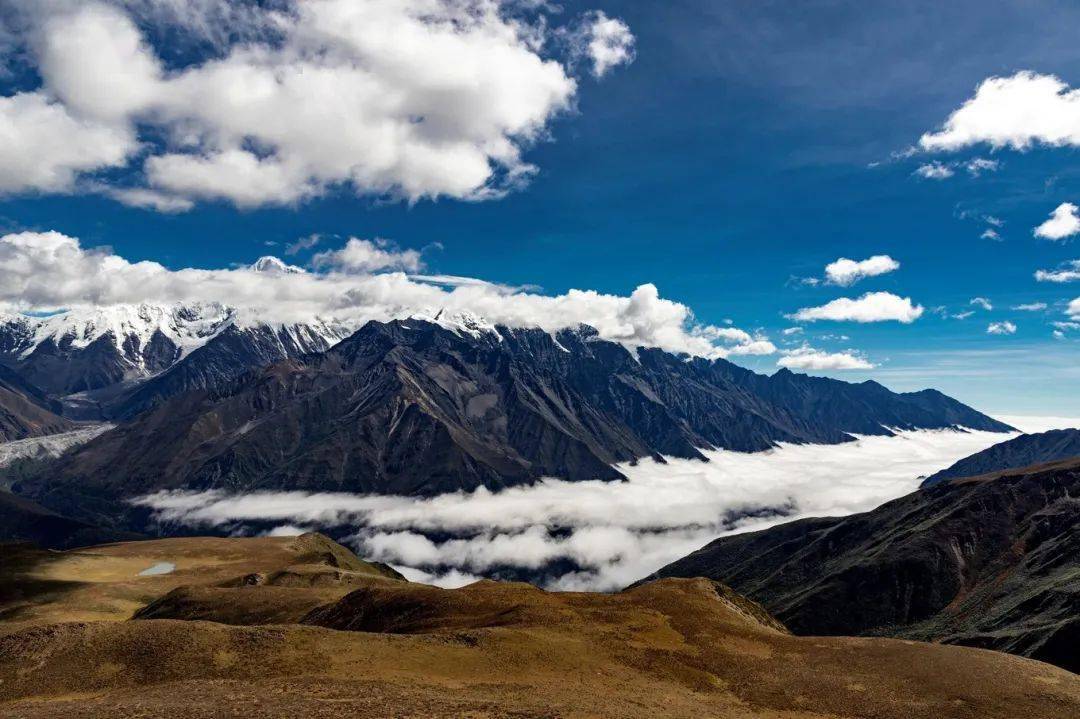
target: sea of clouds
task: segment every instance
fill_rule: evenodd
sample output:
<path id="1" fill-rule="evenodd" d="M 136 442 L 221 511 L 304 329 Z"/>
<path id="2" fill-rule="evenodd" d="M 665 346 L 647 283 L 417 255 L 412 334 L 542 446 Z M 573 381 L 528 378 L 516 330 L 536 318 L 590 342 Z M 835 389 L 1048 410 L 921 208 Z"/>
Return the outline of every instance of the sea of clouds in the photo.
<path id="1" fill-rule="evenodd" d="M 709 461 L 669 459 L 663 464 L 648 459 L 619 467 L 629 480 L 622 482 L 544 480 L 536 484 L 493 493 L 485 489 L 423 498 L 335 493 L 261 492 L 238 495 L 221 492 L 160 492 L 134 501 L 152 508 L 160 521 L 188 527 L 244 532 L 261 531 L 280 535 L 331 527 L 365 558 L 391 563 L 412 580 L 457 587 L 485 576 L 529 576 L 553 590 L 613 590 L 624 586 L 726 534 L 755 530 L 806 516 L 838 516 L 865 511 L 917 489 L 921 478 L 1013 435 L 986 432 L 912 431 L 890 437 L 864 437 L 841 445 L 782 445 L 770 451 L 750 454 L 726 451 L 706 451 Z M 1080 427 L 1080 420 L 1065 418 L 1002 417 L 1005 421 L 1029 433 L 1057 427 Z"/>

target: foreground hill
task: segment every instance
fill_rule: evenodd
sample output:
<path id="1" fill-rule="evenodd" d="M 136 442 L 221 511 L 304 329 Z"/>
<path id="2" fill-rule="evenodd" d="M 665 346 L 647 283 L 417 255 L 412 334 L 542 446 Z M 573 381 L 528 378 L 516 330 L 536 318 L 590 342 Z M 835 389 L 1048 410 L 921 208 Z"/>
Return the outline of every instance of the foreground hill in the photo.
<path id="1" fill-rule="evenodd" d="M 1080 678 L 1050 665 L 983 650 L 882 639 L 792 636 L 763 610 L 722 585 L 708 580 L 664 580 L 618 594 L 548 593 L 527 585 L 483 581 L 455 591 L 405 583 L 317 535 L 283 539 L 178 539 L 113 545 L 45 556 L 28 549 L 0 585 L 24 596 L 22 608 L 0 612 L 0 717 L 386 717 L 419 716 L 504 717 L 596 716 L 601 717 L 709 716 L 808 719 L 871 716 L 881 719 L 1002 718 L 1057 719 L 1080 712 Z M 139 575 L 162 563 L 176 565 L 171 574 Z"/>
<path id="2" fill-rule="evenodd" d="M 1080 429 L 1060 429 L 1034 434 L 1026 434 L 997 444 L 963 459 L 949 467 L 930 476 L 922 483 L 923 487 L 931 486 L 951 479 L 981 475 L 1013 468 L 1026 467 L 1080 456 Z"/>
<path id="3" fill-rule="evenodd" d="M 166 488 L 276 489 L 426 495 L 485 487 L 495 490 L 550 476 L 573 480 L 622 478 L 614 464 L 653 455 L 703 459 L 700 447 L 758 452 L 781 442 L 839 443 L 852 439 L 852 433 L 890 435 L 891 429 L 964 427 L 1003 432 L 1011 428 L 936 392 L 896 394 L 873 382 L 855 384 L 782 372 L 766 378 L 724 361 L 689 360 L 654 349 L 632 353 L 620 344 L 600 340 L 587 328 L 550 335 L 543 331 L 412 321 L 369 324 L 328 351 L 285 362 L 248 374 L 222 390 L 186 392 L 66 455 L 55 469 L 21 489 L 62 512 L 84 511 Z"/>
<path id="4" fill-rule="evenodd" d="M 7 442 L 72 430 L 75 425 L 55 413 L 59 408 L 47 398 L 43 392 L 32 385 L 15 372 L 0 364 L 0 442 Z"/>
<path id="5" fill-rule="evenodd" d="M 865 513 L 839 518 L 804 519 L 761 531 L 721 538 L 656 572 L 656 577 L 708 577 L 724 582 L 757 601 L 797 633 L 884 635 L 1000 649 L 1080 671 L 1080 460 L 1069 461 L 938 483 Z"/>

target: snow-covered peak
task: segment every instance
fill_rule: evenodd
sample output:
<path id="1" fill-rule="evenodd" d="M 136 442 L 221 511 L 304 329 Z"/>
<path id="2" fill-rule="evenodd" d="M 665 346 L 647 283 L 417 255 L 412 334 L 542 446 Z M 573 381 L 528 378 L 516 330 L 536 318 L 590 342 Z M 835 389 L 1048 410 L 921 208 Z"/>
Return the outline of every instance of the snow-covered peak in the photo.
<path id="1" fill-rule="evenodd" d="M 412 314 L 409 319 L 417 319 L 433 323 L 458 334 L 466 334 L 473 337 L 479 337 L 486 334 L 493 334 L 501 340 L 495 325 L 482 317 L 466 311 L 450 311 L 441 309 L 434 312 L 421 312 Z"/>
<path id="2" fill-rule="evenodd" d="M 202 344 L 228 324 L 233 314 L 232 309 L 217 303 L 200 303 L 165 305 L 143 303 L 76 309 L 35 319 L 33 345 L 22 353 L 27 354 L 44 341 L 52 339 L 59 347 L 81 349 L 107 335 L 120 346 L 134 342 L 142 349 L 148 345 L 156 333 L 161 333 L 184 352 Z"/>
<path id="3" fill-rule="evenodd" d="M 288 264 L 276 257 L 272 256 L 262 256 L 251 265 L 251 270 L 257 272 L 274 275 L 297 274 L 301 274 L 306 271 L 299 267 Z"/>

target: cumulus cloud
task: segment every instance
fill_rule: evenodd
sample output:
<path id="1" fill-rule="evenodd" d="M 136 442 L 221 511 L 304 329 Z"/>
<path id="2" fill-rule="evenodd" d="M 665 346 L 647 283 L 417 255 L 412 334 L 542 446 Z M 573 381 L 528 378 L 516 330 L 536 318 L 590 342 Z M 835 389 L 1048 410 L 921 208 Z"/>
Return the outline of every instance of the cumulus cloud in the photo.
<path id="1" fill-rule="evenodd" d="M 872 369 L 876 366 L 860 355 L 851 351 L 847 351 L 831 353 L 805 345 L 799 348 L 782 352 L 783 356 L 777 361 L 777 366 L 791 369 L 814 370 L 859 370 Z"/>
<path id="2" fill-rule="evenodd" d="M 0 98 L 0 128 L 8 139 L 0 150 L 0 191 L 72 191 L 80 178 L 88 179 L 86 187 L 139 207 L 178 212 L 201 200 L 222 200 L 244 207 L 297 203 L 339 187 L 370 195 L 416 200 L 443 197 L 476 200 L 498 197 L 524 182 L 534 171 L 522 153 L 545 135 L 552 120 L 572 107 L 578 89 L 569 60 L 552 54 L 559 28 L 550 27 L 548 6 L 499 0 L 288 0 L 272 3 L 177 2 L 173 0 L 93 0 L 84 3 L 18 2 L 31 35 L 25 42 L 42 82 L 33 92 Z M 584 19 L 593 73 L 599 76 L 632 59 L 633 37 L 624 22 L 594 12 Z M 182 67 L 168 68 L 147 39 L 156 35 L 195 49 L 203 39 L 216 50 Z M 128 166 L 143 157 L 134 181 L 105 188 L 90 175 L 99 170 Z M 236 22 L 236 37 L 223 35 L 221 22 Z"/>
<path id="3" fill-rule="evenodd" d="M 987 328 L 987 333 L 997 335 L 1010 335 L 1015 334 L 1017 330 L 1017 326 L 1013 323 L 1009 321 L 991 322 Z"/>
<path id="4" fill-rule="evenodd" d="M 845 287 L 854 284 L 862 279 L 881 275 L 895 271 L 900 268 L 900 263 L 887 255 L 875 255 L 865 260 L 857 261 L 845 258 L 840 258 L 825 267 L 825 276 L 828 283 Z"/>
<path id="5" fill-rule="evenodd" d="M 543 567 L 550 588 L 609 590 L 625 586 L 727 532 L 758 529 L 797 517 L 839 515 L 863 511 L 918 488 L 919 478 L 1004 439 L 1000 433 L 927 431 L 902 433 L 896 437 L 869 437 L 841 445 L 784 445 L 764 453 L 706 451 L 709 462 L 669 459 L 665 465 L 648 459 L 618 467 L 629 479 L 625 482 L 544 480 L 533 486 L 512 488 L 495 494 L 484 489 L 429 498 L 292 492 L 233 495 L 221 492 L 163 492 L 136 501 L 155 509 L 161 520 L 196 527 L 237 528 L 254 521 L 300 526 L 343 527 L 362 556 L 396 565 L 410 578 L 448 584 L 466 582 L 506 566 L 530 571 Z M 554 562 L 571 562 L 576 568 L 551 569 Z"/>
<path id="6" fill-rule="evenodd" d="M 609 17 L 600 10 L 589 13 L 577 39 L 579 47 L 578 51 L 587 57 L 591 64 L 593 77 L 601 78 L 618 65 L 628 64 L 633 61 L 635 39 L 628 25 L 620 19 Z"/>
<path id="7" fill-rule="evenodd" d="M 991 77 L 981 83 L 973 96 L 949 116 L 940 130 L 924 134 L 918 143 L 925 150 L 951 151 L 978 144 L 1025 150 L 1038 143 L 1053 146 L 1080 145 L 1080 91 L 1072 90 L 1056 76 L 1023 71 L 1008 77 Z"/>
<path id="8" fill-rule="evenodd" d="M 344 247 L 316 254 L 311 261 L 316 268 L 326 268 L 355 273 L 372 273 L 380 270 L 395 269 L 415 272 L 420 270 L 423 266 L 420 253 L 414 250 L 396 250 L 387 240 L 377 239 L 373 241 L 355 238 L 350 238 Z"/>
<path id="9" fill-rule="evenodd" d="M 1066 202 L 1058 206 L 1051 214 L 1050 218 L 1034 229 L 1034 236 L 1052 240 L 1060 240 L 1071 236 L 1080 233 L 1080 208 L 1075 204 Z"/>
<path id="10" fill-rule="evenodd" d="M 991 228 L 987 228 L 981 233 L 980 238 L 983 239 L 987 239 L 1001 242 L 1002 238 L 999 232 L 995 229 Z"/>
<path id="11" fill-rule="evenodd" d="M 1080 296 L 1070 302 L 1066 310 L 1066 314 L 1073 319 L 1080 320 Z"/>
<path id="12" fill-rule="evenodd" d="M 30 92 L 0 98 L 0 184 L 0 193 L 28 191 L 49 192 L 67 192 L 73 188 L 79 173 L 124 166 L 139 147 L 134 133 L 130 128 L 112 125 L 74 115 L 63 105 L 40 93 Z"/>
<path id="13" fill-rule="evenodd" d="M 789 317 L 799 321 L 817 321 L 821 320 L 840 321 L 852 321 L 862 323 L 886 321 L 896 321 L 907 324 L 914 322 L 924 313 L 924 307 L 913 304 L 910 298 L 902 298 L 889 292 L 869 292 L 856 299 L 846 298 L 839 298 L 821 306 L 800 309 Z"/>
<path id="14" fill-rule="evenodd" d="M 131 262 L 105 248 L 83 248 L 77 239 L 55 232 L 23 232 L 0 236 L 0 306 L 23 311 L 47 311 L 62 308 L 151 302 L 156 303 L 211 301 L 227 304 L 267 322 L 303 322 L 317 317 L 332 318 L 354 328 L 371 319 L 384 321 L 444 310 L 476 314 L 497 325 L 539 327 L 551 332 L 586 324 L 595 327 L 601 337 L 630 347 L 649 346 L 710 358 L 741 354 L 769 354 L 776 349 L 767 339 L 732 327 L 715 327 L 696 323 L 688 306 L 661 297 L 655 285 L 643 284 L 626 297 L 589 290 L 572 290 L 562 295 L 546 295 L 480 281 L 443 286 L 415 278 L 401 271 L 373 272 L 419 265 L 419 254 L 353 238 L 342 248 L 325 252 L 316 272 L 290 271 L 268 272 L 249 267 L 222 269 L 170 269 L 151 261 Z M 289 267 L 275 258 L 268 258 L 259 265 Z"/>
<path id="15" fill-rule="evenodd" d="M 926 179 L 942 180 L 952 177 L 955 173 L 953 169 L 947 165 L 937 162 L 933 162 L 922 165 L 915 170 L 915 174 Z"/>
<path id="16" fill-rule="evenodd" d="M 1080 280 L 1080 260 L 1073 260 L 1063 264 L 1062 266 L 1054 270 L 1037 270 L 1034 275 L 1036 280 L 1042 282 L 1047 282 L 1062 283 Z"/>
<path id="17" fill-rule="evenodd" d="M 980 307 L 982 309 L 990 312 L 993 308 L 991 301 L 987 298 L 979 296 L 981 297 L 975 297 L 969 300 L 969 305 Z"/>

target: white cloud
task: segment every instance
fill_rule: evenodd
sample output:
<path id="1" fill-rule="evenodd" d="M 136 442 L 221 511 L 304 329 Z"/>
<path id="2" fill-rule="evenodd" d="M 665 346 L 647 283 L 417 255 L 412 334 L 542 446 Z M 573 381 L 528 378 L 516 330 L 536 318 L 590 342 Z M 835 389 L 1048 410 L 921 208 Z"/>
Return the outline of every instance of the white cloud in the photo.
<path id="1" fill-rule="evenodd" d="M 441 197 L 475 200 L 497 197 L 527 180 L 535 169 L 521 157 L 524 150 L 544 137 L 552 120 L 572 106 L 578 89 L 568 60 L 550 54 L 561 29 L 548 26 L 549 8 L 497 0 L 299 0 L 233 9 L 212 0 L 187 4 L 169 0 L 94 0 L 83 3 L 21 3 L 33 36 L 26 41 L 43 83 L 35 92 L 0 99 L 0 125 L 14 141 L 0 144 L 0 191 L 70 191 L 81 174 L 126 165 L 140 148 L 145 151 L 141 184 L 117 186 L 105 194 L 137 206 L 173 211 L 199 200 L 224 200 L 242 207 L 297 203 L 343 186 L 358 194 L 418 200 Z M 585 19 L 594 74 L 601 75 L 632 58 L 633 37 L 624 23 L 595 12 Z M 157 33 L 175 43 L 206 37 L 218 51 L 192 64 L 168 70 L 143 33 Z M 223 18 L 238 19 L 237 39 L 229 40 L 219 28 Z"/>
<path id="2" fill-rule="evenodd" d="M 805 345 L 800 348 L 783 352 L 783 356 L 777 361 L 777 366 L 792 369 L 815 370 L 859 370 L 872 369 L 876 366 L 858 354 L 849 351 L 830 353 Z"/>
<path id="3" fill-rule="evenodd" d="M 1080 296 L 1070 302 L 1066 310 L 1066 314 L 1073 319 L 1080 320 Z"/>
<path id="4" fill-rule="evenodd" d="M 383 321 L 442 310 L 477 314 L 494 324 L 535 327 L 555 331 L 587 324 L 595 327 L 601 337 L 630 347 L 649 346 L 710 358 L 775 352 L 775 347 L 766 339 L 735 328 L 699 325 L 687 306 L 661 297 L 654 284 L 641 284 L 628 297 L 574 289 L 560 295 L 545 295 L 482 282 L 462 283 L 448 288 L 415 279 L 403 272 L 364 273 L 364 268 L 418 265 L 419 257 L 412 251 L 394 251 L 363 240 L 352 240 L 342 249 L 326 254 L 325 272 L 259 272 L 249 267 L 226 269 L 169 269 L 153 261 L 130 262 L 106 249 L 83 248 L 78 240 L 56 232 L 24 232 L 0 236 L 0 306 L 24 311 L 134 303 L 217 302 L 236 307 L 266 321 L 285 322 L 309 321 L 316 316 L 333 318 L 355 327 L 371 319 Z"/>
<path id="5" fill-rule="evenodd" d="M 1065 263 L 1061 268 L 1054 270 L 1037 270 L 1034 275 L 1036 280 L 1042 282 L 1047 282 L 1062 283 L 1080 280 L 1080 260 L 1073 260 Z"/>
<path id="6" fill-rule="evenodd" d="M 969 311 L 964 311 L 951 315 L 952 318 L 962 320 L 966 319 L 970 317 L 974 314 L 974 311 L 967 310 Z"/>
<path id="7" fill-rule="evenodd" d="M 976 178 L 987 172 L 996 172 L 1001 164 L 997 161 L 980 157 L 976 157 L 964 162 L 954 162 L 944 163 L 940 161 L 933 161 L 919 166 L 914 173 L 926 179 L 943 180 L 954 176 L 957 169 L 964 169 L 971 177 Z"/>
<path id="8" fill-rule="evenodd" d="M 1003 147 L 1025 150 L 1037 143 L 1053 146 L 1080 145 L 1080 91 L 1072 90 L 1057 77 L 1029 72 L 1019 72 L 1009 77 L 991 77 L 981 82 L 974 96 L 951 114 L 939 131 L 922 135 L 919 145 L 924 149 L 949 151 L 984 143 L 996 148 Z"/>
<path id="9" fill-rule="evenodd" d="M 976 177 L 980 176 L 983 172 L 996 172 L 1000 165 L 999 161 L 976 157 L 963 164 L 965 168 L 971 176 Z"/>
<path id="10" fill-rule="evenodd" d="M 1041 311 L 1047 309 L 1047 304 L 1043 302 L 1036 302 L 1034 303 L 1026 303 L 1013 306 L 1011 309 L 1021 311 Z"/>
<path id="11" fill-rule="evenodd" d="M 782 334 L 786 336 L 792 336 L 790 335 L 800 334 L 804 332 L 804 328 L 795 326 L 797 327 L 790 327 L 783 330 Z"/>
<path id="12" fill-rule="evenodd" d="M 951 177 L 955 174 L 953 169 L 947 165 L 937 162 L 934 162 L 922 165 L 915 170 L 915 174 L 926 179 L 943 180 Z"/>
<path id="13" fill-rule="evenodd" d="M 907 324 L 913 322 L 923 314 L 924 308 L 920 305 L 913 305 L 911 298 L 903 298 L 887 292 L 871 292 L 863 295 L 857 299 L 839 298 L 821 306 L 800 309 L 789 317 L 799 321 L 816 321 L 820 320 L 866 322 L 895 321 Z"/>
<path id="14" fill-rule="evenodd" d="M 984 297 L 976 297 L 969 300 L 969 305 L 977 306 L 984 310 L 989 311 L 993 310 L 993 305 L 989 299 Z"/>
<path id="15" fill-rule="evenodd" d="M 138 148 L 134 133 L 125 126 L 116 126 L 71 114 L 65 106 L 40 93 L 32 92 L 0 98 L 0 193 L 28 191 L 53 192 L 68 192 L 73 189 L 79 173 L 123 166 Z"/>
<path id="16" fill-rule="evenodd" d="M 916 489 L 921 477 L 1006 438 L 1001 433 L 929 431 L 903 433 L 897 437 L 869 437 L 841 445 L 784 445 L 765 453 L 706 451 L 709 462 L 676 459 L 660 464 L 648 459 L 619 467 L 629 482 L 543 480 L 534 486 L 512 488 L 495 494 L 484 489 L 429 498 L 292 492 L 231 495 L 220 493 L 161 493 L 140 501 L 157 509 L 162 519 L 195 527 L 222 526 L 257 520 L 302 526 L 354 526 L 356 547 L 362 556 L 394 564 L 419 581 L 452 582 L 474 578 L 500 566 L 535 568 L 564 558 L 578 564 L 581 570 L 551 577 L 550 588 L 608 590 L 620 588 L 701 547 L 719 535 L 761 528 L 798 517 L 840 515 L 864 511 Z"/>
<path id="17" fill-rule="evenodd" d="M 594 11 L 588 15 L 579 39 L 581 50 L 588 58 L 592 65 L 592 74 L 598 78 L 602 77 L 615 67 L 632 62 L 634 58 L 634 47 L 635 39 L 626 23 L 616 18 L 610 18 L 600 11 Z"/>
<path id="18" fill-rule="evenodd" d="M 998 231 L 992 228 L 986 228 L 980 236 L 981 239 L 987 239 L 997 241 L 1001 241 L 1002 237 Z"/>
<path id="19" fill-rule="evenodd" d="M 1059 240 L 1080 233 L 1080 209 L 1075 204 L 1066 202 L 1061 204 L 1051 213 L 1051 217 L 1033 230 L 1035 236 L 1053 240 Z"/>
<path id="20" fill-rule="evenodd" d="M 831 284 L 842 286 L 849 286 L 865 278 L 877 276 L 895 271 L 900 268 L 900 263 L 886 255 L 875 255 L 865 260 L 857 261 L 845 258 L 840 258 L 826 266 L 825 271 L 826 280 Z"/>
<path id="21" fill-rule="evenodd" d="M 993 322 L 988 325 L 987 330 L 987 334 L 1002 335 L 1010 335 L 1015 334 L 1017 330 L 1017 326 L 1013 323 L 1009 321 L 1003 321 L 999 322 Z"/>
<path id="22" fill-rule="evenodd" d="M 323 239 L 321 235 L 317 233 L 313 233 L 304 237 L 300 238 L 286 246 L 284 251 L 286 255 L 294 255 L 306 250 L 316 247 Z"/>
<path id="23" fill-rule="evenodd" d="M 366 273 L 389 269 L 397 269 L 414 272 L 419 271 L 423 265 L 420 253 L 414 250 L 397 251 L 386 240 L 378 239 L 374 241 L 355 238 L 350 238 L 344 247 L 319 253 L 312 258 L 313 265 L 317 268 L 333 269 L 345 272 Z"/>

